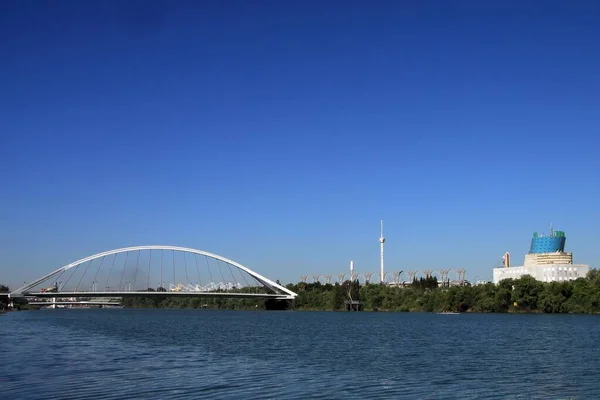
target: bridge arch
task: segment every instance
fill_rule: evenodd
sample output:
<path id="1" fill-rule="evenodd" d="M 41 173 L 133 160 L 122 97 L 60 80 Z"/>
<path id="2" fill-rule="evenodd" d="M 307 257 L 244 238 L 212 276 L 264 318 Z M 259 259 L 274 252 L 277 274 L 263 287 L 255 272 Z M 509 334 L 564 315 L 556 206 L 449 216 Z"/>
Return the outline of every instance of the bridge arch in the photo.
<path id="1" fill-rule="evenodd" d="M 163 245 L 146 245 L 138 246 L 126 247 L 107 251 L 95 254 L 78 260 L 61 267 L 42 277 L 21 287 L 10 293 L 10 297 L 18 297 L 23 296 L 31 289 L 63 273 L 68 270 L 94 260 L 108 256 L 144 250 L 163 250 L 187 253 L 208 257 L 225 263 L 235 267 L 241 271 L 245 272 L 263 285 L 274 292 L 290 299 L 296 298 L 297 294 L 292 291 L 239 263 L 219 255 L 205 251 L 191 248 L 177 246 Z"/>

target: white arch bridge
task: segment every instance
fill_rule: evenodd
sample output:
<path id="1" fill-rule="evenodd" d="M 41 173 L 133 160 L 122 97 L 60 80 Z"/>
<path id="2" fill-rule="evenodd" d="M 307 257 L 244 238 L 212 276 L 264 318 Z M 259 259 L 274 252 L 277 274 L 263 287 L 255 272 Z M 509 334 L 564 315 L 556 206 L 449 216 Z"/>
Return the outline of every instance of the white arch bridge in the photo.
<path id="1" fill-rule="evenodd" d="M 215 254 L 200 250 L 175 246 L 149 245 L 122 248 L 99 253 L 73 262 L 33 281 L 10 293 L 8 297 L 65 298 L 103 297 L 168 296 L 192 296 L 246 298 L 272 298 L 282 300 L 293 300 L 297 294 L 237 262 Z"/>

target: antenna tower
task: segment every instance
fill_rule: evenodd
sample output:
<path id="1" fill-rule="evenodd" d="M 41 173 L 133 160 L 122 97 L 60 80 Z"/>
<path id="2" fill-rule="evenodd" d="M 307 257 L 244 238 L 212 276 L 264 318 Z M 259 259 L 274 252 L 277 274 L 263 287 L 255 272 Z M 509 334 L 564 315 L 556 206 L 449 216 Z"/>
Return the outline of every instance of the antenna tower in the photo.
<path id="1" fill-rule="evenodd" d="M 384 247 L 385 239 L 383 235 L 383 220 L 381 220 L 380 225 L 380 236 L 379 240 L 380 244 L 380 282 L 384 282 L 385 278 L 384 271 Z"/>

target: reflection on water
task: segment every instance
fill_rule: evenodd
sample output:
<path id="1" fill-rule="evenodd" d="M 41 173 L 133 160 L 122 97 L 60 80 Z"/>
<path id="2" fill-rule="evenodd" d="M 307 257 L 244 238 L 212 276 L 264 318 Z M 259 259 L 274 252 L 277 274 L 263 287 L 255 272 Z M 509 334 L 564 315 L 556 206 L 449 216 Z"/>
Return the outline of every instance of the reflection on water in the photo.
<path id="1" fill-rule="evenodd" d="M 372 399 L 380 398 L 435 399 L 600 399 L 600 385 L 596 377 L 600 362 L 600 354 L 597 350 L 600 322 L 597 316 L 543 315 L 457 315 L 378 313 L 244 312 L 232 311 L 95 309 L 91 310 L 51 310 L 10 313 L 0 318 L 0 331 L 4 334 L 0 346 L 0 391 L 6 399 L 175 399 L 272 398 L 324 399 L 341 398 Z"/>

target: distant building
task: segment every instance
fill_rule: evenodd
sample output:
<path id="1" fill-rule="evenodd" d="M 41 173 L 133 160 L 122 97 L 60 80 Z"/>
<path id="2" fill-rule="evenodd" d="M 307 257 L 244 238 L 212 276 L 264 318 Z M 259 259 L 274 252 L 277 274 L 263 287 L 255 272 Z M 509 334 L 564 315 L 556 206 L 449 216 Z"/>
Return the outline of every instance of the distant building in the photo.
<path id="1" fill-rule="evenodd" d="M 566 240 L 565 232 L 559 231 L 555 231 L 551 229 L 550 235 L 546 236 L 534 233 L 531 242 L 529 253 L 525 255 L 524 266 L 510 266 L 510 262 L 505 262 L 503 267 L 493 269 L 493 282 L 497 284 L 502 280 L 510 278 L 517 279 L 525 275 L 530 275 L 539 281 L 548 282 L 559 282 L 572 280 L 586 276 L 589 270 L 589 265 L 581 264 L 573 264 L 573 257 L 571 253 L 564 251 Z M 505 254 L 505 261 L 508 259 Z"/>

